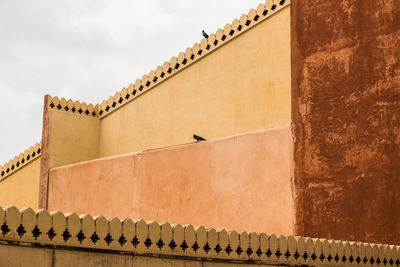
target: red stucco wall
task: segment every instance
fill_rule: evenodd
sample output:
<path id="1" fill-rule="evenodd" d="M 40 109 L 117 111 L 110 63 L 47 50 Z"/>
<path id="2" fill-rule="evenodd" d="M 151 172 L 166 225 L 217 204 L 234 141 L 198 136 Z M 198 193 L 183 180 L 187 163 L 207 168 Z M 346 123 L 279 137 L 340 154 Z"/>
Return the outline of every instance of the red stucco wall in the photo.
<path id="1" fill-rule="evenodd" d="M 297 0 L 291 3 L 292 65 L 292 115 L 295 133 L 295 181 L 297 193 L 296 206 L 297 217 L 296 234 L 307 236 L 384 243 L 400 243 L 400 27 L 400 0 L 341 0 L 335 1 L 317 0 L 313 1 Z"/>
<path id="2" fill-rule="evenodd" d="M 79 213 L 100 214 L 106 216 L 141 218 L 148 220 L 167 221 L 171 223 L 180 223 L 232 229 L 284 234 L 293 234 L 294 216 L 294 207 L 291 177 L 293 146 L 290 126 L 285 126 L 211 141 L 172 147 L 140 153 L 130 154 L 86 162 L 50 170 L 48 204 L 49 210 L 73 211 Z"/>

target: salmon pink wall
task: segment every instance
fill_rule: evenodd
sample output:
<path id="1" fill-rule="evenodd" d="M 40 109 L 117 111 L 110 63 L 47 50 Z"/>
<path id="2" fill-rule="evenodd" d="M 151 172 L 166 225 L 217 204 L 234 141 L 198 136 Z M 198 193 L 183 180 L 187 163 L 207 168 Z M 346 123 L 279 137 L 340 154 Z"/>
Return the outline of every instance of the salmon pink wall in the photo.
<path id="1" fill-rule="evenodd" d="M 59 210 L 121 217 L 142 218 L 148 220 L 167 221 L 171 223 L 185 223 L 223 228 L 283 234 L 293 234 L 293 228 L 295 215 L 291 180 L 292 158 L 293 153 L 291 129 L 289 125 L 210 141 L 177 146 L 162 149 L 130 154 L 90 161 L 53 169 L 50 172 L 48 205 L 50 210 Z"/>

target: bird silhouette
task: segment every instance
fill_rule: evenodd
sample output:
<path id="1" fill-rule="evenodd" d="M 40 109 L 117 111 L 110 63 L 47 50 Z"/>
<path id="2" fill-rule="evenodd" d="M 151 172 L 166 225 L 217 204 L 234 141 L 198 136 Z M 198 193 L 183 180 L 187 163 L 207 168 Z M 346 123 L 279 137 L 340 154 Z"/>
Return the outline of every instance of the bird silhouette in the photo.
<path id="1" fill-rule="evenodd" d="M 203 36 L 208 39 L 209 37 L 209 36 L 203 29 L 202 34 Z"/>
<path id="2" fill-rule="evenodd" d="M 202 137 L 195 134 L 193 134 L 193 138 L 198 142 L 202 141 L 206 141 L 206 139 Z"/>

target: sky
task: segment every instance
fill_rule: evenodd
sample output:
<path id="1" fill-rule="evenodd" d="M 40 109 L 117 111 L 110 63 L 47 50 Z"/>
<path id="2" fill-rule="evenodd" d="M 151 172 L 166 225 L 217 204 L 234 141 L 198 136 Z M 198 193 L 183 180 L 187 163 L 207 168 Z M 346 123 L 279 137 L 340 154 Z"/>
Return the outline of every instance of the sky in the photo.
<path id="1" fill-rule="evenodd" d="M 96 104 L 107 98 L 170 59 L 202 39 L 202 29 L 209 33 L 213 33 L 259 4 L 263 0 L 205 0 L 201 1 L 185 0 L 95 0 L 65 0 L 61 1 L 41 0 L 0 0 L 0 165 L 17 155 L 41 140 L 43 98 L 45 94 Z"/>

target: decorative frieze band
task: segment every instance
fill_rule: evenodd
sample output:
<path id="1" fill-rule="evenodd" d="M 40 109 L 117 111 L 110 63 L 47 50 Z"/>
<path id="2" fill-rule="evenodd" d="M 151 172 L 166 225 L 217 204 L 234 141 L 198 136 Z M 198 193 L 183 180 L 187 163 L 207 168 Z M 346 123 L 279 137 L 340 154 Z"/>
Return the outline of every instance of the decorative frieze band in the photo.
<path id="1" fill-rule="evenodd" d="M 291 265 L 324 265 L 341 266 L 345 265 L 364 266 L 399 266 L 399 246 L 373 244 L 310 238 L 259 233 L 238 232 L 212 228 L 196 227 L 189 225 L 149 222 L 138 220 L 134 221 L 130 219 L 106 218 L 102 216 L 93 217 L 87 214 L 79 215 L 72 213 L 64 214 L 58 211 L 50 213 L 45 210 L 39 210 L 35 211 L 30 208 L 19 210 L 12 206 L 4 209 L 0 208 L 0 240 L 48 245 L 52 245 L 132 252 L 139 254 L 158 254 L 244 261 L 257 264 L 261 262 Z"/>
<path id="2" fill-rule="evenodd" d="M 41 154 L 41 141 L 40 143 L 36 143 L 36 144 L 27 149 L 22 153 L 10 160 L 2 166 L 0 166 L 0 175 L 1 179 L 2 179 L 17 171 L 18 170 L 31 162 L 35 159 L 39 158 Z"/>
<path id="3" fill-rule="evenodd" d="M 78 114 L 85 115 L 93 117 L 98 117 L 98 105 L 94 106 L 93 104 L 87 104 L 84 102 L 75 101 L 71 100 L 72 99 L 67 100 L 64 98 L 59 99 L 57 96 L 53 97 L 49 95 L 47 95 L 47 108 L 66 112 L 73 114 Z"/>

